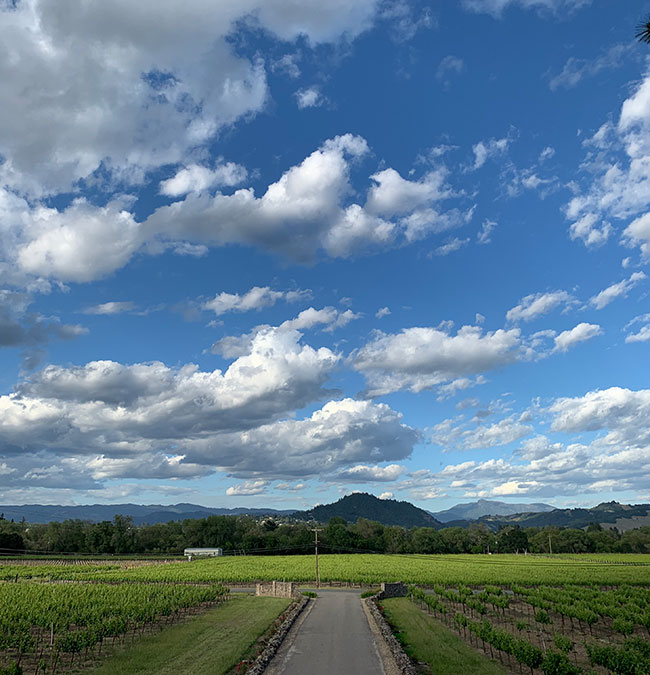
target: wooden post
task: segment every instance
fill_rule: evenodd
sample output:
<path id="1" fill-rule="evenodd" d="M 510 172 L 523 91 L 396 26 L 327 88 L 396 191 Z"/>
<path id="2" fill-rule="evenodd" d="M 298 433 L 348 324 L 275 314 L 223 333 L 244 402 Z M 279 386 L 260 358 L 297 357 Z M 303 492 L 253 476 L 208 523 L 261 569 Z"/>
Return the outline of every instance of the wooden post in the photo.
<path id="1" fill-rule="evenodd" d="M 323 530 L 316 528 L 311 528 L 315 535 L 315 565 L 316 587 L 320 588 L 319 570 L 318 547 L 318 532 Z"/>

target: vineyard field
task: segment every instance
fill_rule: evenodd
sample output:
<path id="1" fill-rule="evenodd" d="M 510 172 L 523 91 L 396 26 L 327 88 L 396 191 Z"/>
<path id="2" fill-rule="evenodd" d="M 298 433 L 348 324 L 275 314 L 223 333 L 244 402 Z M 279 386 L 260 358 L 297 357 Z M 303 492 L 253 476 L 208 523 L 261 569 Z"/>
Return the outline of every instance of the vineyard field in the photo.
<path id="1" fill-rule="evenodd" d="M 206 585 L 165 584 L 48 583 L 20 580 L 13 583 L 0 583 L 0 659 L 6 663 L 19 665 L 23 660 L 30 660 L 30 672 L 54 672 L 65 660 L 69 667 L 77 660 L 85 659 L 97 649 L 99 653 L 106 639 L 111 639 L 111 644 L 131 633 L 134 637 L 157 622 L 172 623 L 201 605 L 210 606 L 225 600 L 229 590 L 220 584 Z"/>
<path id="2" fill-rule="evenodd" d="M 459 585 L 437 584 L 431 590 L 412 586 L 409 593 L 413 603 L 457 633 L 461 637 L 509 670 L 516 666 L 529 668 L 531 673 L 540 671 L 546 675 L 577 675 L 581 673 L 617 673 L 621 675 L 647 675 L 650 671 L 650 587 L 628 586 L 602 588 L 595 584 L 582 586 L 558 585 L 497 587 L 488 585 L 481 589 Z"/>
<path id="3" fill-rule="evenodd" d="M 540 584 L 555 583 L 616 585 L 623 584 L 647 584 L 650 577 L 650 555 L 525 556 L 521 555 L 392 555 L 370 554 L 326 554 L 320 556 L 320 577 L 322 582 L 336 581 L 367 585 L 393 580 L 422 585 L 439 583 L 490 584 Z M 155 564 L 127 568 L 117 565 L 4 565 L 0 566 L 0 579 L 39 577 L 55 580 L 85 580 L 123 582 L 251 583 L 264 580 L 291 580 L 305 583 L 314 582 L 314 558 L 311 554 L 290 556 L 228 556 L 214 559 Z"/>

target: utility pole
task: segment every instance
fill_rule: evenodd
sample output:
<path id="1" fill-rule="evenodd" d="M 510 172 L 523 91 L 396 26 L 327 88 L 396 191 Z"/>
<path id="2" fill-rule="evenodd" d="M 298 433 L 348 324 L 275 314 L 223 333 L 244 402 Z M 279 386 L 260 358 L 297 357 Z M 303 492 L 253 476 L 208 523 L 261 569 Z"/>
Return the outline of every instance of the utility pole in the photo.
<path id="1" fill-rule="evenodd" d="M 319 570 L 318 547 L 318 532 L 322 531 L 322 529 L 316 528 L 311 528 L 315 535 L 315 565 L 316 587 L 320 588 Z"/>
<path id="2" fill-rule="evenodd" d="M 548 536 L 549 546 L 549 554 L 552 554 L 552 548 L 551 535 L 550 532 Z"/>

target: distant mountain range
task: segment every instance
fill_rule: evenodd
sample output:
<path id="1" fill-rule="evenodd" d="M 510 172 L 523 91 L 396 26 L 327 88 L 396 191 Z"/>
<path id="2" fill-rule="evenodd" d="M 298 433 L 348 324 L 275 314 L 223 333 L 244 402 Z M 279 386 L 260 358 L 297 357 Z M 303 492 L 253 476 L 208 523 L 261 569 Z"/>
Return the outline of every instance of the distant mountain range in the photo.
<path id="1" fill-rule="evenodd" d="M 386 525 L 398 525 L 406 528 L 417 527 L 432 527 L 438 529 L 443 525 L 428 512 L 415 506 L 409 502 L 390 499 L 380 499 L 370 494 L 364 493 L 355 493 L 339 499 L 336 503 L 325 505 L 320 505 L 310 510 L 294 513 L 291 517 L 303 520 L 314 520 L 325 524 L 333 517 L 340 517 L 349 522 L 356 522 L 359 517 L 380 522 Z"/>
<path id="2" fill-rule="evenodd" d="M 472 524 L 483 524 L 493 530 L 510 525 L 525 527 L 541 527 L 550 526 L 574 528 L 585 528 L 592 523 L 597 523 L 606 528 L 616 527 L 620 532 L 650 524 L 650 504 L 629 505 L 612 502 L 603 503 L 591 508 L 556 509 L 546 504 L 509 504 L 485 500 L 459 505 L 437 513 L 431 513 L 415 506 L 409 502 L 378 498 L 366 493 L 356 493 L 342 498 L 335 503 L 317 506 L 307 511 L 282 510 L 259 508 L 213 508 L 184 503 L 173 505 L 141 505 L 131 504 L 64 506 L 26 505 L 0 505 L 0 512 L 9 520 L 43 523 L 73 519 L 95 522 L 113 519 L 116 514 L 131 516 L 136 524 L 168 522 L 172 520 L 197 519 L 215 515 L 250 515 L 255 517 L 268 515 L 278 519 L 285 518 L 326 523 L 334 516 L 343 518 L 348 522 L 355 522 L 360 517 L 390 525 L 397 525 L 407 528 L 416 527 L 467 527 Z"/>
<path id="3" fill-rule="evenodd" d="M 529 513 L 546 512 L 553 511 L 555 507 L 542 503 L 504 503 L 506 502 L 479 499 L 481 500 L 469 503 L 458 504 L 446 510 L 438 512 L 430 512 L 436 519 L 444 523 L 459 520 L 474 520 L 486 516 L 496 516 Z"/>
<path id="4" fill-rule="evenodd" d="M 548 512 L 538 513 L 522 513 L 503 516 L 499 515 L 488 515 L 475 520 L 461 520 L 446 522 L 446 526 L 458 526 L 465 527 L 472 523 L 482 523 L 494 530 L 509 525 L 518 525 L 522 527 L 540 527 L 553 526 L 567 528 L 585 528 L 594 522 L 605 528 L 611 528 L 616 527 L 620 532 L 640 527 L 650 525 L 650 504 L 627 505 L 613 501 L 600 504 L 591 508 L 557 509 Z"/>
<path id="5" fill-rule="evenodd" d="M 27 521 L 33 523 L 61 522 L 68 519 L 76 519 L 93 522 L 112 521 L 115 515 L 131 516 L 135 524 L 171 522 L 172 520 L 199 519 L 214 515 L 248 515 L 259 516 L 263 515 L 286 516 L 292 514 L 295 510 L 288 510 L 236 508 L 213 508 L 184 503 L 173 505 L 144 505 L 130 504 L 63 506 L 49 505 L 0 505 L 0 513 L 4 514 L 5 519 L 19 521 L 23 518 Z"/>

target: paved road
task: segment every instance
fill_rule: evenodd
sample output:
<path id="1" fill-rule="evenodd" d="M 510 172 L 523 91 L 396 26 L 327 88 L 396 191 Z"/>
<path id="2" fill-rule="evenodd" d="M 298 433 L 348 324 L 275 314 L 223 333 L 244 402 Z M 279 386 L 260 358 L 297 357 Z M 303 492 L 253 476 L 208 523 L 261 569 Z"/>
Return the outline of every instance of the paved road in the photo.
<path id="1" fill-rule="evenodd" d="M 359 591 L 338 591 L 319 591 L 319 597 L 308 606 L 291 630 L 280 649 L 265 671 L 265 675 L 383 675 L 385 671 L 371 630 L 361 604 Z"/>

